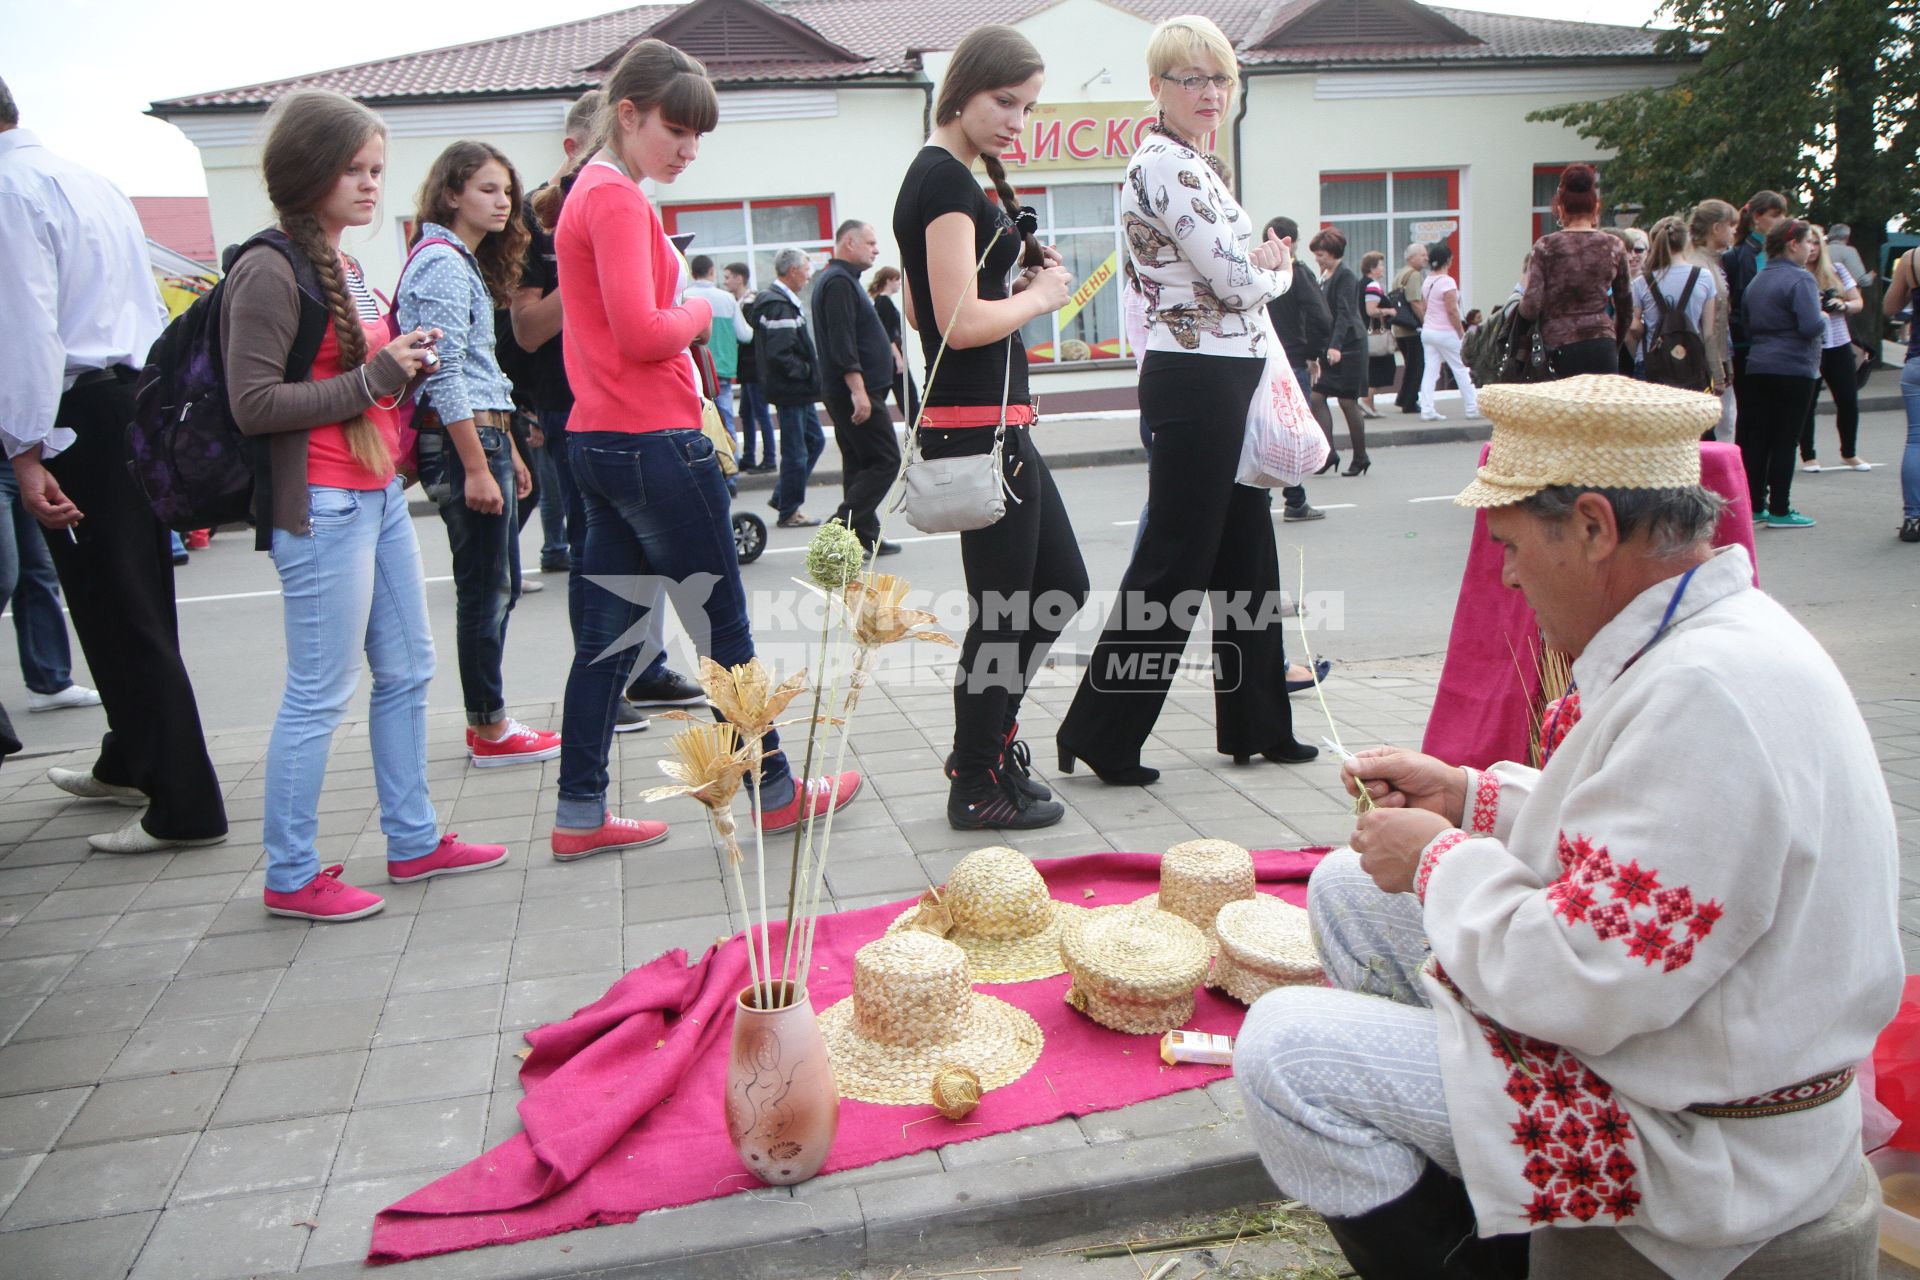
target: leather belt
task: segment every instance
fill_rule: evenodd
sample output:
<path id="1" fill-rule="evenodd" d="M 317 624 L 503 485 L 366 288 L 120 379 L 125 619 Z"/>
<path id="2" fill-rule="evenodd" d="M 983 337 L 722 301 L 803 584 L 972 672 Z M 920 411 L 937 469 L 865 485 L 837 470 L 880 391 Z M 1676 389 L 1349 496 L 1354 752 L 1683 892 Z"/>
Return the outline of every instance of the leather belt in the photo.
<path id="1" fill-rule="evenodd" d="M 937 429 L 954 429 L 998 426 L 1001 420 L 1000 406 L 924 406 L 921 426 Z M 1037 420 L 1037 410 L 1033 404 L 1009 404 L 1006 409 L 1005 420 L 1008 426 L 1030 425 Z"/>
<path id="2" fill-rule="evenodd" d="M 503 411 L 487 410 L 474 410 L 471 421 L 476 428 L 485 427 L 507 430 L 511 427 L 511 414 Z M 438 414 L 430 408 L 422 407 L 416 414 L 414 426 L 417 431 L 444 430 L 444 426 Z"/>
<path id="3" fill-rule="evenodd" d="M 124 384 L 137 381 L 139 371 L 125 364 L 117 364 L 112 366 L 87 370 L 77 375 L 68 391 L 75 391 L 109 381 L 113 381 Z"/>
<path id="4" fill-rule="evenodd" d="M 1731 1102 L 1689 1105 L 1687 1112 L 1715 1119 L 1747 1119 L 1770 1118 L 1813 1109 L 1839 1098 L 1855 1079 L 1855 1067 L 1849 1066 L 1837 1071 L 1815 1077 L 1759 1095 Z"/>

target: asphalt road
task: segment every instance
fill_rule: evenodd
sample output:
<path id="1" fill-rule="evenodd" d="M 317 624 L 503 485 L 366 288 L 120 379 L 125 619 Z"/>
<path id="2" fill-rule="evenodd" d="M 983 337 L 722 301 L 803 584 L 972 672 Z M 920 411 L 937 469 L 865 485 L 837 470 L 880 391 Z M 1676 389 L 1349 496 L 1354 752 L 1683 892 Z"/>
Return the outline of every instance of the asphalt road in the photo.
<path id="1" fill-rule="evenodd" d="M 1459 443 L 1376 450 L 1373 470 L 1360 478 L 1321 477 L 1310 484 L 1310 498 L 1329 518 L 1310 524 L 1279 524 L 1283 584 L 1299 596 L 1303 551 L 1308 610 L 1319 621 L 1314 650 L 1339 662 L 1437 667 L 1449 630 L 1472 517 L 1447 500 L 1470 478 L 1479 445 Z M 1823 641 L 1860 697 L 1919 696 L 1920 548 L 1895 540 L 1900 510 L 1898 464 L 1905 429 L 1902 415 L 1885 411 L 1865 416 L 1859 452 L 1882 465 L 1873 472 L 1796 475 L 1794 504 L 1821 522 L 1815 530 L 1762 532 L 1758 540 L 1762 582 Z M 282 620 L 274 568 L 243 531 L 222 535 L 176 575 L 183 644 L 208 732 L 266 728 L 273 721 L 284 670 Z M 1114 590 L 1130 550 L 1146 482 L 1142 465 L 1116 465 L 1058 472 L 1056 477 L 1074 521 L 1096 593 Z M 510 704 L 558 701 L 571 655 L 563 576 L 546 574 L 547 591 L 521 599 L 508 638 L 506 686 Z M 807 532 L 773 529 L 766 556 L 743 570 L 758 643 L 783 666 L 800 666 L 809 627 L 804 593 L 796 583 Z M 416 519 L 440 667 L 430 698 L 436 710 L 457 710 L 462 703 L 454 658 L 453 591 L 445 526 L 430 516 Z M 897 517 L 892 527 L 906 547 L 882 567 L 910 580 L 951 623 L 964 608 L 955 538 L 917 538 Z M 92 741 L 105 725 L 98 708 L 28 715 L 14 646 L 0 643 L 0 694 L 32 752 Z M 1091 648 L 1105 613 L 1098 601 L 1076 617 L 1062 647 Z M 525 559 L 537 562 L 538 520 L 525 532 Z M 676 625 L 668 635 L 687 669 L 685 638 Z M 830 509 L 832 494 L 816 490 L 808 505 L 816 511 Z M 741 497 L 772 520 L 757 493 Z M 364 717 L 364 683 L 350 718 Z M 1823 446 L 1833 452 L 1828 420 L 1822 419 Z M 87 682 L 76 644 L 76 679 Z"/>

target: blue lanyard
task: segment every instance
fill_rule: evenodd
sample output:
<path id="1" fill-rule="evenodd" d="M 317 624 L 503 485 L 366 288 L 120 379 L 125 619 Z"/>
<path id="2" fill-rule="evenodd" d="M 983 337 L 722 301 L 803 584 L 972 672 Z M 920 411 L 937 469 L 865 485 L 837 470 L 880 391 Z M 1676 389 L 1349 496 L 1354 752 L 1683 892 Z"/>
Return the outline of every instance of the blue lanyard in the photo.
<path id="1" fill-rule="evenodd" d="M 1622 672 L 1628 669 L 1660 640 L 1670 625 L 1679 604 L 1699 567 L 1695 566 L 1684 574 L 1669 601 L 1654 634 L 1623 665 Z M 1556 702 L 1553 713 L 1542 730 L 1542 743 L 1550 742 L 1566 704 L 1566 698 L 1577 693 L 1577 681 L 1570 678 L 1566 694 Z M 1543 766 L 1553 753 L 1553 749 L 1548 747 L 1543 750 L 1542 761 Z"/>

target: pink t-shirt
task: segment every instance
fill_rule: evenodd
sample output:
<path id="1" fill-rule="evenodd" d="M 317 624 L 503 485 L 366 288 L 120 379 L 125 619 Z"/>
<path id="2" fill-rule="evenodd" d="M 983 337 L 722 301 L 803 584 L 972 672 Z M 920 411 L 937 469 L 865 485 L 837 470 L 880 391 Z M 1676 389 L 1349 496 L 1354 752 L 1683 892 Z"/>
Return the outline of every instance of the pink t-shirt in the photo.
<path id="1" fill-rule="evenodd" d="M 1446 299 L 1448 294 L 1458 294 L 1458 285 L 1450 275 L 1444 272 L 1436 272 L 1428 277 L 1422 288 L 1425 310 L 1422 328 L 1452 334 L 1458 333 L 1447 312 Z"/>

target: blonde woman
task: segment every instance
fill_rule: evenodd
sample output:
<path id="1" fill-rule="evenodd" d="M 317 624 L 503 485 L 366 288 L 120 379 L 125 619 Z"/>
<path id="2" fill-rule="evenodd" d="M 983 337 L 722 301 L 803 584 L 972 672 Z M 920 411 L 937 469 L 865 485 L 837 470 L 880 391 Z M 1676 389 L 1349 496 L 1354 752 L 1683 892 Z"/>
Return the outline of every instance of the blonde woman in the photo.
<path id="1" fill-rule="evenodd" d="M 1864 300 L 1850 271 L 1832 258 L 1825 229 L 1816 226 L 1810 229 L 1816 255 L 1810 265 L 1820 290 L 1821 306 L 1826 325 L 1820 363 L 1820 375 L 1834 401 L 1841 456 L 1839 466 L 1823 468 L 1816 457 L 1815 428 L 1818 400 L 1817 388 L 1800 437 L 1801 470 L 1812 474 L 1827 470 L 1868 471 L 1873 467 L 1856 456 L 1859 417 L 1858 379 L 1848 318 L 1864 309 Z"/>

